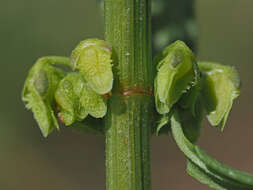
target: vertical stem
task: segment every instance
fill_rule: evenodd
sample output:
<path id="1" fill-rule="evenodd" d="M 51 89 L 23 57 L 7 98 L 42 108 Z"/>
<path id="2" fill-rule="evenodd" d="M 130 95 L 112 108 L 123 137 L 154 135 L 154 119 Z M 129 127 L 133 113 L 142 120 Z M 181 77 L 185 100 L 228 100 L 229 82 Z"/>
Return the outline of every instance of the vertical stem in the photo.
<path id="1" fill-rule="evenodd" d="M 153 70 L 151 54 L 151 34 L 150 30 L 151 20 L 150 0 L 105 0 L 105 37 L 107 41 L 111 46 L 113 51 L 114 69 L 114 85 L 113 94 L 110 99 L 108 113 L 106 117 L 106 183 L 107 190 L 147 190 L 151 189 L 150 184 L 150 142 L 153 108 L 152 88 L 153 84 Z"/>

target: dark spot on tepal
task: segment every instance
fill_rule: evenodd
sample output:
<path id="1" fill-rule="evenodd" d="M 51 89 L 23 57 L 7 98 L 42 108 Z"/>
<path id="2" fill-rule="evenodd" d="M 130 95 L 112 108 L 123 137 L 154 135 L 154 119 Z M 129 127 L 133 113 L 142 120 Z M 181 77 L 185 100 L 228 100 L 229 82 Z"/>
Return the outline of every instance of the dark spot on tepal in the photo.
<path id="1" fill-rule="evenodd" d="M 171 64 L 173 68 L 174 66 L 174 68 L 178 66 L 183 60 L 184 58 L 184 54 L 182 50 L 178 49 L 176 49 L 171 58 Z"/>

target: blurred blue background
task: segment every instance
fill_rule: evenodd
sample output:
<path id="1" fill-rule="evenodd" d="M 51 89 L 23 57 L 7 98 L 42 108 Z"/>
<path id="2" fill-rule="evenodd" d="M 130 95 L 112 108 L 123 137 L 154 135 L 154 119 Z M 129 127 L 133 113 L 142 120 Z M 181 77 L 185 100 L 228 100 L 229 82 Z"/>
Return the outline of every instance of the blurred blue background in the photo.
<path id="1" fill-rule="evenodd" d="M 0 0 L 0 84 L 1 88 L 0 95 L 0 190 L 7 190 L 45 190 L 61 189 L 62 190 L 105 189 L 104 144 L 104 138 L 100 137 L 78 134 L 66 128 L 62 128 L 60 133 L 54 133 L 46 139 L 42 137 L 36 123 L 33 119 L 32 114 L 25 109 L 20 97 L 24 81 L 29 69 L 37 58 L 46 55 L 60 55 L 69 56 L 71 51 L 79 41 L 91 37 L 103 38 L 103 22 L 98 4 L 93 0 L 77 0 L 71 1 L 53 0 Z M 210 127 L 206 122 L 199 143 L 204 148 L 213 156 L 231 166 L 253 173 L 253 114 L 252 110 L 253 106 L 252 100 L 253 94 L 252 84 L 253 76 L 252 72 L 253 48 L 253 0 L 196 0 L 197 22 L 199 26 L 198 56 L 200 60 L 206 60 L 215 61 L 236 66 L 241 76 L 242 84 L 241 96 L 235 103 L 224 133 Z M 175 190 L 192 189 L 196 190 L 210 189 L 190 178 L 185 172 L 185 159 L 171 138 L 166 136 L 152 137 L 152 185 L 153 189 L 165 190 L 170 189 Z"/>

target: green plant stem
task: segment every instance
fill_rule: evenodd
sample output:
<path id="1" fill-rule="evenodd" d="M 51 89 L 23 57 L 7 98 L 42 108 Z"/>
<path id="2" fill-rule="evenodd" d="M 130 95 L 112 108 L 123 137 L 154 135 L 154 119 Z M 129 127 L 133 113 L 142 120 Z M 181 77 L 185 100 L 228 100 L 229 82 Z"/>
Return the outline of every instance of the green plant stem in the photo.
<path id="1" fill-rule="evenodd" d="M 150 142 L 152 121 L 153 109 L 152 87 L 153 85 L 153 70 L 151 54 L 151 43 L 150 28 L 151 22 L 150 15 L 151 9 L 150 4 L 150 0 L 105 0 L 105 35 L 106 41 L 112 46 L 114 65 L 114 87 L 112 95 L 109 101 L 108 113 L 106 117 L 106 186 L 107 190 L 147 190 L 151 189 L 150 184 Z"/>

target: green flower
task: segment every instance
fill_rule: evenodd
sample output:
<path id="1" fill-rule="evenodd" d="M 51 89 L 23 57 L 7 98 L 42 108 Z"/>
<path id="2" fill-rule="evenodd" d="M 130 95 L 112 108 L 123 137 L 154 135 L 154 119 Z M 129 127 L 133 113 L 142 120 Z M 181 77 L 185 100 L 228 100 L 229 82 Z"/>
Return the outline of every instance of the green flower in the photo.
<path id="1" fill-rule="evenodd" d="M 226 122 L 234 100 L 239 96 L 240 80 L 237 71 L 232 67 L 210 62 L 199 62 L 198 65 L 200 69 L 204 76 L 204 83 L 202 91 L 202 96 L 204 101 L 208 119 L 212 126 L 218 126 L 222 130 L 223 130 Z"/>
<path id="2" fill-rule="evenodd" d="M 111 49 L 105 41 L 97 39 L 89 39 L 81 42 L 73 51 L 71 57 L 71 63 L 73 68 L 79 70 L 83 75 L 88 84 L 96 93 L 101 94 L 105 94 L 111 91 L 113 83 L 113 79 L 111 53 Z"/>
<path id="3" fill-rule="evenodd" d="M 80 97 L 84 88 L 85 88 L 85 82 L 81 74 L 75 73 L 69 73 L 65 78 L 61 80 L 55 93 L 55 99 L 60 110 L 58 114 L 59 117 L 62 122 L 67 126 L 73 124 L 76 120 L 79 121 L 83 120 L 88 114 L 88 113 L 85 109 L 80 103 Z"/>
<path id="4" fill-rule="evenodd" d="M 59 128 L 56 117 L 55 117 L 53 108 L 54 104 L 54 93 L 60 80 L 65 76 L 65 72 L 59 68 L 57 68 L 53 65 L 57 65 L 68 66 L 69 64 L 69 59 L 64 57 L 45 57 L 39 59 L 33 66 L 30 70 L 27 78 L 25 82 L 22 94 L 22 99 L 26 105 L 27 109 L 31 109 L 44 137 L 47 137 L 50 132 L 52 132 L 55 128 Z"/>
<path id="5" fill-rule="evenodd" d="M 107 109 L 106 99 L 102 96 L 93 91 L 88 85 L 84 79 L 82 74 L 78 73 L 70 73 L 60 82 L 58 87 L 55 93 L 55 99 L 60 110 L 59 115 L 60 119 L 64 122 L 64 124 L 68 126 L 72 124 L 76 121 L 81 121 L 86 118 L 88 114 L 96 118 L 101 118 L 105 116 Z"/>
<path id="6" fill-rule="evenodd" d="M 197 81 L 198 72 L 194 57 L 194 55 L 190 49 L 181 41 L 177 41 L 172 44 L 163 50 L 161 54 L 154 61 L 158 63 L 157 68 L 158 73 L 155 79 L 155 98 L 157 111 L 161 114 L 165 114 L 169 112 L 174 104 L 179 100 L 183 93 L 187 92 Z"/>

